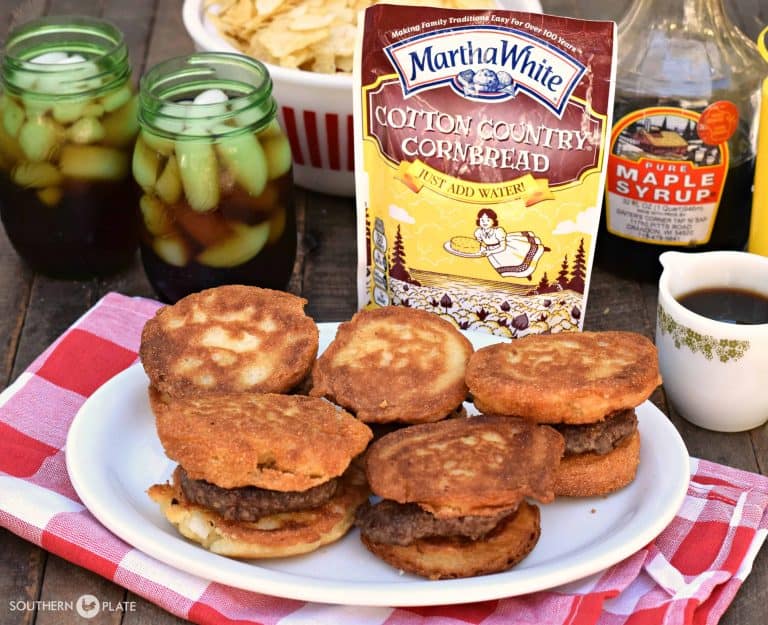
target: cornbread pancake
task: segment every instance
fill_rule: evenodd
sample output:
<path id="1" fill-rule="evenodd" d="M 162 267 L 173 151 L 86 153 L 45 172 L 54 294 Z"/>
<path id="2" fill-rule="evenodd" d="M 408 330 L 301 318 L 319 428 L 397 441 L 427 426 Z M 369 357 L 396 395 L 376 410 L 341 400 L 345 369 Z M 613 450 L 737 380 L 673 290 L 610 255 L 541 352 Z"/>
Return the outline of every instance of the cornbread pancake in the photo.
<path id="1" fill-rule="evenodd" d="M 607 331 L 528 336 L 510 343 L 499 343 L 480 349 L 473 354 L 468 365 L 466 379 L 478 411 L 521 416 L 537 422 L 579 424 L 595 422 L 616 411 L 633 408 L 647 399 L 660 382 L 655 346 L 644 336 L 632 332 Z"/>
<path id="2" fill-rule="evenodd" d="M 602 454 L 590 452 L 565 456 L 562 460 L 555 479 L 555 491 L 558 496 L 601 496 L 616 491 L 634 480 L 640 459 L 640 435 L 636 430 L 610 453 Z"/>
<path id="3" fill-rule="evenodd" d="M 342 474 L 352 459 L 364 450 L 372 436 L 370 429 L 347 412 L 321 399 L 295 395 L 262 394 L 225 394 L 165 401 L 156 390 L 150 389 L 151 405 L 156 417 L 157 433 L 168 457 L 181 464 L 191 479 L 204 480 L 222 488 L 236 488 L 250 486 L 280 491 L 300 491 L 314 487 Z"/>
<path id="4" fill-rule="evenodd" d="M 540 537 L 540 512 L 537 506 L 522 502 L 516 512 L 506 517 L 490 532 L 481 539 L 469 540 L 464 537 L 426 537 L 405 545 L 375 542 L 361 532 L 361 541 L 371 552 L 394 567 L 433 579 L 460 578 L 493 573 L 507 570 L 521 561 L 532 551 Z"/>
<path id="5" fill-rule="evenodd" d="M 318 330 L 313 320 L 303 313 L 306 300 L 284 292 L 239 285 L 228 285 L 195 293 L 159 310 L 145 325 L 141 336 L 140 357 L 152 386 L 173 397 L 190 397 L 208 393 L 236 392 L 279 393 L 286 392 L 299 384 L 310 371 L 318 350 Z"/>
<path id="6" fill-rule="evenodd" d="M 367 476 L 373 492 L 380 496 L 403 504 L 413 502 L 440 519 L 470 515 L 491 515 L 515 505 L 526 496 L 547 503 L 553 499 L 553 467 L 557 466 L 564 449 L 564 440 L 550 427 L 538 427 L 521 419 L 482 415 L 464 419 L 453 419 L 431 424 L 422 424 L 398 430 L 381 438 L 371 446 L 366 456 Z"/>
<path id="7" fill-rule="evenodd" d="M 281 557 L 307 553 L 342 538 L 352 525 L 356 508 L 367 499 L 369 493 L 364 477 L 360 471 L 351 466 L 338 481 L 338 488 L 330 499 L 319 506 L 299 511 L 272 513 L 251 522 L 228 520 L 211 509 L 189 501 L 180 485 L 178 471 L 174 476 L 171 484 L 154 485 L 148 491 L 149 496 L 159 504 L 163 513 L 182 535 L 217 554 L 238 558 L 264 558 Z"/>
<path id="8" fill-rule="evenodd" d="M 555 494 L 568 496 L 596 496 L 608 494 L 630 483 L 635 477 L 640 457 L 640 440 L 634 408 L 647 399 L 661 381 L 658 369 L 656 348 L 646 337 L 630 332 L 609 331 L 530 336 L 508 344 L 496 344 L 477 351 L 470 360 L 467 371 L 467 380 L 477 408 L 520 417 L 555 427 L 565 438 L 566 446 L 555 484 Z"/>
<path id="9" fill-rule="evenodd" d="M 464 374 L 472 349 L 472 343 L 448 322 L 429 312 L 395 306 L 357 312 L 350 321 L 340 325 L 334 340 L 316 362 L 312 374 L 313 381 L 312 396 L 325 397 L 349 410 L 365 423 L 422 423 L 440 420 L 461 405 L 467 394 Z"/>
<path id="10" fill-rule="evenodd" d="M 523 500 L 527 495 L 546 503 L 553 499 L 554 474 L 564 449 L 564 440 L 554 429 L 511 417 L 480 415 L 475 417 L 415 425 L 392 432 L 372 444 L 366 456 L 366 474 L 373 493 L 383 498 L 380 502 L 359 508 L 355 522 L 360 528 L 362 542 L 371 552 L 397 568 L 434 579 L 463 577 L 501 571 L 517 563 L 533 549 L 540 535 L 539 509 Z"/>

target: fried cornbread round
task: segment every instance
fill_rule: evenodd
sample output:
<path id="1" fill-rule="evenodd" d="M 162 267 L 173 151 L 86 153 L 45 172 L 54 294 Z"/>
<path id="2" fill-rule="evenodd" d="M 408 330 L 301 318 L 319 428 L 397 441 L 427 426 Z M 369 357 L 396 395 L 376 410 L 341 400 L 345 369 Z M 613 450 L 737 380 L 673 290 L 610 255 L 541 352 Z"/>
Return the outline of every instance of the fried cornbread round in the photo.
<path id="1" fill-rule="evenodd" d="M 546 503 L 554 498 L 554 474 L 564 449 L 564 439 L 554 429 L 517 418 L 481 415 L 463 419 L 452 419 L 435 423 L 416 425 L 392 432 L 372 444 L 366 455 L 366 475 L 375 495 L 401 503 L 414 503 L 439 518 L 473 515 L 491 515 L 516 504 L 526 496 Z"/>
<path id="2" fill-rule="evenodd" d="M 186 500 L 175 475 L 171 484 L 153 485 L 148 491 L 149 496 L 159 504 L 163 513 L 182 535 L 199 544 L 214 553 L 235 558 L 266 558 L 291 556 L 310 552 L 342 538 L 353 524 L 355 511 L 368 497 L 369 492 L 362 472 L 351 467 L 340 479 L 337 491 L 330 500 L 318 507 L 306 510 L 268 515 L 252 522 L 227 520 L 210 509 Z"/>
<path id="3" fill-rule="evenodd" d="M 557 496 L 567 496 L 582 497 L 606 495 L 622 488 L 634 480 L 640 459 L 640 434 L 636 431 L 625 441 L 609 453 L 602 455 L 590 452 L 563 457 L 555 476 L 554 491 Z"/>
<path id="4" fill-rule="evenodd" d="M 648 398 L 661 381 L 658 369 L 656 348 L 650 340 L 636 333 L 619 331 L 605 331 L 528 336 L 510 343 L 501 343 L 482 348 L 473 354 L 468 365 L 466 379 L 476 407 L 483 412 L 520 416 L 542 423 L 589 423 L 600 420 L 612 412 L 636 407 Z"/>
<path id="5" fill-rule="evenodd" d="M 145 325 L 141 337 L 140 358 L 152 385 L 161 391 L 175 397 L 187 397 L 213 392 L 287 392 L 301 382 L 309 372 L 317 354 L 319 333 L 314 321 L 303 313 L 306 300 L 284 292 L 239 285 L 227 285 L 195 293 L 159 310 Z"/>
<path id="6" fill-rule="evenodd" d="M 481 539 L 472 541 L 461 537 L 433 537 L 423 538 L 406 545 L 376 543 L 361 535 L 362 542 L 371 552 L 396 568 L 433 579 L 461 578 L 498 572 L 511 568 L 530 553 L 540 537 L 540 513 L 537 506 L 522 502 L 516 512 L 500 522 L 498 526 Z"/>
<path id="7" fill-rule="evenodd" d="M 421 423 L 443 419 L 463 402 L 468 392 L 464 379 L 466 366 L 473 349 L 468 339 L 446 321 L 427 311 L 395 306 L 357 312 L 350 321 L 340 325 L 334 340 L 316 362 L 312 372 L 313 386 L 310 395 L 327 398 L 353 412 L 360 420 L 370 423 L 386 423 L 390 422 Z"/>
<path id="8" fill-rule="evenodd" d="M 225 394 L 165 401 L 156 390 L 150 389 L 151 405 L 156 417 L 157 434 L 168 456 L 182 465 L 191 479 L 204 480 L 223 488 L 251 486 L 281 491 L 301 491 L 316 486 L 342 474 L 346 470 L 352 459 L 364 450 L 372 436 L 370 429 L 347 412 L 321 399 L 295 395 L 262 394 Z"/>

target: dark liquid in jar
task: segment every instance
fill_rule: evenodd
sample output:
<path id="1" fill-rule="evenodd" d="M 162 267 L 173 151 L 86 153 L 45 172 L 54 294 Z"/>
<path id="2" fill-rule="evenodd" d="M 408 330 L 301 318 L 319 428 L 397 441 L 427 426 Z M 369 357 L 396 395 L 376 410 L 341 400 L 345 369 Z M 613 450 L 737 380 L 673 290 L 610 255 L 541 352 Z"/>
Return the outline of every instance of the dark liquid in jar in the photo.
<path id="1" fill-rule="evenodd" d="M 133 181 L 129 179 L 120 182 L 67 180 L 62 185 L 62 197 L 55 206 L 46 205 L 38 198 L 35 190 L 22 188 L 11 181 L 6 172 L 0 170 L 0 216 L 10 241 L 19 254 L 36 270 L 53 277 L 75 279 L 111 274 L 127 266 L 134 257 L 138 242 L 138 225 L 135 211 L 138 195 Z"/>
<path id="2" fill-rule="evenodd" d="M 192 251 L 189 262 L 182 266 L 169 264 L 156 254 L 152 247 L 153 236 L 145 230 L 142 234 L 141 247 L 142 262 L 150 282 L 161 299 L 171 304 L 191 293 L 225 284 L 242 284 L 283 290 L 291 277 L 297 249 L 297 235 L 295 209 L 293 204 L 292 175 L 290 170 L 287 174 L 268 183 L 276 192 L 269 195 L 277 200 L 274 205 L 259 206 L 260 198 L 254 198 L 238 187 L 227 193 L 223 193 L 217 209 L 206 213 L 196 213 L 183 201 L 168 207 L 168 211 L 177 228 Z M 213 267 L 194 261 L 195 256 L 217 242 L 214 236 L 204 243 L 194 236 L 189 227 L 197 232 L 199 228 L 211 233 L 226 231 L 228 223 L 236 222 L 253 226 L 273 218 L 275 204 L 285 208 L 285 223 L 281 235 L 268 243 L 252 258 L 241 264 L 231 267 Z"/>
<path id="3" fill-rule="evenodd" d="M 728 323 L 748 325 L 768 323 L 768 295 L 748 290 L 725 288 L 708 288 L 695 291 L 676 298 L 679 303 L 693 312 L 714 320 Z"/>
<path id="4" fill-rule="evenodd" d="M 596 260 L 600 267 L 618 275 L 642 281 L 654 281 L 658 279 L 662 270 L 658 255 L 666 251 L 683 251 L 742 250 L 746 245 L 749 233 L 753 184 L 755 169 L 755 160 L 751 153 L 748 130 L 744 126 L 740 126 L 729 143 L 731 165 L 728 169 L 710 239 L 704 245 L 662 245 L 631 240 L 610 233 L 606 227 L 607 206 L 602 211 L 597 239 Z M 617 97 L 613 119 L 617 120 L 633 111 L 656 106 L 680 106 L 675 102 L 660 102 L 656 100 L 623 100 Z M 743 155 L 750 155 L 745 161 Z"/>

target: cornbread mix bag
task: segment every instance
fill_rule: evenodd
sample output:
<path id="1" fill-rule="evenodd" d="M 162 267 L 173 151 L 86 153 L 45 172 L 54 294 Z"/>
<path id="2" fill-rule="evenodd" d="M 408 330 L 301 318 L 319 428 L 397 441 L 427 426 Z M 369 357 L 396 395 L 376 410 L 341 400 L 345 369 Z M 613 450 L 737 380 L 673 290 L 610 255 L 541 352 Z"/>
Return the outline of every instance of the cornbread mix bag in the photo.
<path id="1" fill-rule="evenodd" d="M 358 291 L 360 306 L 402 305 L 434 311 L 463 329 L 480 329 L 507 337 L 581 329 L 603 194 L 606 137 L 610 134 L 613 93 L 615 25 L 611 22 L 596 22 L 499 10 L 455 10 L 377 4 L 361 14 L 354 69 L 354 109 L 359 252 Z"/>

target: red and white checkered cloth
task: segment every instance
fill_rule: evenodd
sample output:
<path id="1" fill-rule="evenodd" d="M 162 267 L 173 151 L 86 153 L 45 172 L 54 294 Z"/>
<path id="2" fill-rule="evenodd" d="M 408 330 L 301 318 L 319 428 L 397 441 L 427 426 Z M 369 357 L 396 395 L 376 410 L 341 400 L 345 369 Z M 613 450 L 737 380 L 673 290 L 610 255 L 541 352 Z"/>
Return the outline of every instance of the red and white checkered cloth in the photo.
<path id="1" fill-rule="evenodd" d="M 63 448 L 69 424 L 86 398 L 107 380 L 136 361 L 141 327 L 160 304 L 110 293 L 48 348 L 0 397 L 0 524 L 27 540 L 111 580 L 181 617 L 201 624 L 256 623 L 267 625 L 331 624 L 336 625 L 453 625 L 514 623 L 518 625 L 712 625 L 718 621 L 747 575 L 768 531 L 768 478 L 701 460 L 691 461 L 691 482 L 682 509 L 661 535 L 644 549 L 602 573 L 559 588 L 523 596 L 471 604 L 414 608 L 353 607 L 308 603 L 239 590 L 189 575 L 148 557 L 108 532 L 81 504 L 68 479 Z"/>

